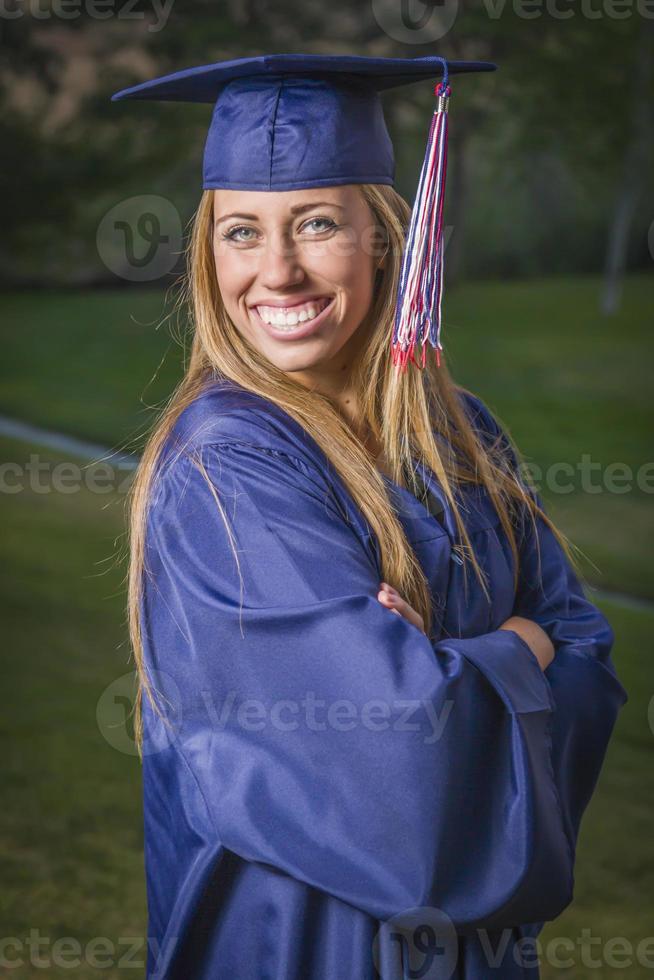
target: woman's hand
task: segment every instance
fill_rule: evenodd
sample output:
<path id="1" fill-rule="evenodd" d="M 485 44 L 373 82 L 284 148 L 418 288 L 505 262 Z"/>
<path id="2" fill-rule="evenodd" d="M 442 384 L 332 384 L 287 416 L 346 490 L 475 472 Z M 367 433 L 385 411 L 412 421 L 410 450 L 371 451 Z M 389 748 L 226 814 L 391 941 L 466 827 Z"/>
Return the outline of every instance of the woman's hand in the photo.
<path id="1" fill-rule="evenodd" d="M 524 617 L 512 616 L 503 623 L 499 628 L 513 630 L 525 641 L 538 661 L 542 671 L 546 669 L 554 658 L 555 653 L 553 645 L 548 635 L 537 623 Z M 425 632 L 423 618 L 400 595 L 394 588 L 387 583 L 382 581 L 378 599 L 384 606 Z"/>
<path id="2" fill-rule="evenodd" d="M 396 614 L 401 616 L 411 623 L 419 628 L 423 633 L 425 632 L 423 619 L 400 595 L 394 588 L 385 582 L 381 582 L 381 589 L 378 595 L 378 600 L 387 608 Z"/>
<path id="3" fill-rule="evenodd" d="M 542 671 L 546 669 L 554 658 L 555 652 L 552 642 L 546 632 L 535 622 L 526 618 L 518 616 L 511 616 L 498 628 L 514 630 L 529 646 L 538 661 Z"/>

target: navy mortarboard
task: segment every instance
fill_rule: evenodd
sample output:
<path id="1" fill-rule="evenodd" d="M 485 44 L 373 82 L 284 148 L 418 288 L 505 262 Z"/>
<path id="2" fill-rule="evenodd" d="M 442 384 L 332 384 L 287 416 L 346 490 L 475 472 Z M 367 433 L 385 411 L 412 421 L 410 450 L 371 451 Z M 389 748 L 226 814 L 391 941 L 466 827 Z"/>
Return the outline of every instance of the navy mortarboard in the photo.
<path id="1" fill-rule="evenodd" d="M 409 359 L 424 367 L 427 340 L 434 347 L 439 365 L 443 258 L 443 205 L 447 159 L 447 112 L 450 93 L 449 76 L 458 73 L 493 71 L 497 66 L 490 62 L 450 61 L 440 57 L 390 58 L 330 55 L 272 54 L 226 61 L 189 68 L 121 90 L 111 100 L 130 99 L 213 103 L 214 107 L 204 149 L 203 188 L 278 191 L 343 184 L 364 183 L 394 184 L 395 160 L 379 93 L 386 89 L 438 78 L 434 91 L 436 99 L 406 245 L 398 291 L 392 343 L 393 362 L 404 370 Z M 423 349 L 421 363 L 413 357 L 416 343 Z"/>

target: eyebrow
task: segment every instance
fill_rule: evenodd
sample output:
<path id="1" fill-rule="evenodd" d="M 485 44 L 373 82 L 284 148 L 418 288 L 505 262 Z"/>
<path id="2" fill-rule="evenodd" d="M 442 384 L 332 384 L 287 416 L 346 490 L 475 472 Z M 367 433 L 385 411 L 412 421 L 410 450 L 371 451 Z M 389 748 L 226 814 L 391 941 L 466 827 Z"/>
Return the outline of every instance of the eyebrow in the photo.
<path id="1" fill-rule="evenodd" d="M 291 214 L 294 215 L 300 214 L 319 206 L 332 206 L 343 210 L 345 207 L 334 202 L 326 201 L 318 201 L 302 205 L 297 205 L 291 208 Z M 258 216 L 253 214 L 239 213 L 235 212 L 221 216 L 215 220 L 215 225 L 230 218 L 236 218 L 250 220 L 258 220 Z"/>

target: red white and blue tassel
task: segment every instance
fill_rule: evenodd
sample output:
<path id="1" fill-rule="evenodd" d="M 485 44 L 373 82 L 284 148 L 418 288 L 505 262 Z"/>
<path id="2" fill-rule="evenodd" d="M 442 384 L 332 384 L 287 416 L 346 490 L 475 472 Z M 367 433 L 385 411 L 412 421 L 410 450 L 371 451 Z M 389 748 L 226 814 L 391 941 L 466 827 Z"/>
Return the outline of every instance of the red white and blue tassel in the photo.
<path id="1" fill-rule="evenodd" d="M 437 106 L 433 114 L 403 259 L 397 299 L 392 344 L 392 356 L 395 367 L 405 371 L 409 360 L 424 369 L 427 341 L 435 348 L 437 366 L 440 366 L 441 303 L 443 282 L 443 209 L 447 163 L 448 106 L 451 89 L 448 83 L 447 63 L 443 61 L 443 79 L 435 86 L 434 93 L 437 98 Z M 420 361 L 415 360 L 414 351 L 417 342 L 421 345 L 422 356 Z"/>

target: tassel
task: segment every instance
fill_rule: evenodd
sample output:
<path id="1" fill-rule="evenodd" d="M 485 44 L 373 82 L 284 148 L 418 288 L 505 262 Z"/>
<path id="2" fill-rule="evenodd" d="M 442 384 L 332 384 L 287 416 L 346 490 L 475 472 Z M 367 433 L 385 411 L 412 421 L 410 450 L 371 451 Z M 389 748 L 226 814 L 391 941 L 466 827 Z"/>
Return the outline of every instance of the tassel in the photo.
<path id="1" fill-rule="evenodd" d="M 432 118 L 403 260 L 397 299 L 392 344 L 392 358 L 395 366 L 405 372 L 409 359 L 420 368 L 424 368 L 427 340 L 435 349 L 437 366 L 440 367 L 441 304 L 443 281 L 443 208 L 447 163 L 448 106 L 451 89 L 448 83 L 447 65 L 444 60 L 443 79 L 433 89 L 438 102 Z M 416 343 L 421 343 L 422 359 L 418 362 L 414 355 Z"/>

